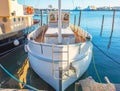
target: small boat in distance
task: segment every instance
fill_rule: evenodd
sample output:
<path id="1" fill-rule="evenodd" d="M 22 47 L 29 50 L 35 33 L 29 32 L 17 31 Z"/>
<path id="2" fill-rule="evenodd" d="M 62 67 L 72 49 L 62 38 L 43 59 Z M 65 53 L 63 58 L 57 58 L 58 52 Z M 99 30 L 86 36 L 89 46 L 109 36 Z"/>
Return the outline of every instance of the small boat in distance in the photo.
<path id="1" fill-rule="evenodd" d="M 33 12 L 33 8 L 31 7 L 25 7 L 24 9 L 23 5 L 18 4 L 17 0 L 2 0 L 0 4 L 0 57 L 8 53 L 19 46 L 25 43 L 25 39 L 27 35 L 28 31 L 28 30 L 32 30 L 33 26 L 33 18 L 32 16 Z"/>
<path id="2" fill-rule="evenodd" d="M 40 77 L 54 88 L 55 88 L 56 91 L 63 91 L 70 85 L 83 75 L 84 73 L 87 69 L 88 68 L 91 61 L 92 55 L 92 44 L 90 40 L 92 39 L 91 35 L 87 32 L 82 29 L 78 26 L 68 24 L 70 23 L 70 13 L 68 12 L 61 12 L 60 3 L 58 11 L 50 11 L 49 14 L 49 24 L 40 27 L 36 30 L 32 32 L 28 35 L 28 43 L 25 47 L 28 52 L 28 56 L 30 64 L 33 69 Z M 61 2 L 60 0 L 58 1 Z"/>

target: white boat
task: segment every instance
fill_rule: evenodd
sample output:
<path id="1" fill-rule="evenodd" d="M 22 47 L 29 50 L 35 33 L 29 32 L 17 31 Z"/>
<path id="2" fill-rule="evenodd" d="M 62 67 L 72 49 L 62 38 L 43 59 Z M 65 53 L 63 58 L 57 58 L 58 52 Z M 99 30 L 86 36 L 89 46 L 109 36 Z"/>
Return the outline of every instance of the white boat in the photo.
<path id="1" fill-rule="evenodd" d="M 25 46 L 27 51 L 28 51 L 28 56 L 30 64 L 33 69 L 40 77 L 54 88 L 55 88 L 56 91 L 63 91 L 70 85 L 83 75 L 84 73 L 87 69 L 88 68 L 91 61 L 92 55 L 92 50 L 91 35 L 82 29 L 78 26 L 70 25 L 69 22 L 70 15 L 69 12 L 61 12 L 60 7 L 59 5 L 59 11 L 57 12 L 49 12 L 49 24 L 40 27 L 36 30 L 32 32 L 28 35 L 28 44 Z"/>

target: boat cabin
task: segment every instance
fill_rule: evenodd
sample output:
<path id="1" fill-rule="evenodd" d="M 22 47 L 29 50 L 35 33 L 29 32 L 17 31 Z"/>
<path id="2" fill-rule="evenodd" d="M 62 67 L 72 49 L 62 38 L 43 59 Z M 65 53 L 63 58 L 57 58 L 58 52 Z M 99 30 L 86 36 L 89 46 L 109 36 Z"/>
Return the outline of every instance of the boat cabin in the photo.
<path id="1" fill-rule="evenodd" d="M 52 27 L 58 27 L 58 12 L 57 11 L 55 12 L 54 10 L 53 12 L 49 12 L 49 26 Z M 62 12 L 61 17 L 62 28 L 70 27 L 69 26 L 70 20 L 69 21 L 70 17 L 70 13 L 68 12 Z"/>
<path id="2" fill-rule="evenodd" d="M 2 27 L 5 27 L 3 28 L 1 28 L 0 33 L 1 34 L 7 33 L 15 31 L 21 30 L 30 26 L 33 24 L 33 20 L 32 15 L 28 14 L 30 15 L 24 15 L 24 9 L 23 5 L 18 4 L 17 0 L 1 0 L 0 5 L 0 24 L 2 24 Z"/>
<path id="3" fill-rule="evenodd" d="M 49 12 L 49 22 L 48 26 L 44 26 L 40 27 L 37 31 L 36 29 L 36 33 L 35 31 L 34 34 L 31 34 L 30 39 L 35 40 L 35 41 L 40 43 L 55 44 L 59 44 L 58 41 L 59 30 L 58 29 L 58 12 L 56 12 L 52 11 L 54 12 Z M 62 45 L 71 44 L 83 42 L 87 41 L 86 40 L 87 34 L 88 36 L 87 32 L 86 32 L 80 28 L 73 25 L 68 24 L 70 23 L 70 13 L 68 12 L 62 12 L 61 15 L 62 19 L 61 20 L 62 25 L 61 27 L 62 41 Z"/>
<path id="4" fill-rule="evenodd" d="M 59 33 L 58 26 L 58 12 L 50 12 L 49 15 L 49 25 L 47 30 L 45 34 L 45 42 L 51 44 L 51 43 L 56 44 L 58 44 L 58 37 Z M 70 28 L 69 27 L 69 21 L 70 13 L 68 12 L 62 12 L 61 15 L 61 26 L 62 40 L 62 44 L 67 44 L 65 43 L 70 44 L 74 42 L 74 34 Z"/>

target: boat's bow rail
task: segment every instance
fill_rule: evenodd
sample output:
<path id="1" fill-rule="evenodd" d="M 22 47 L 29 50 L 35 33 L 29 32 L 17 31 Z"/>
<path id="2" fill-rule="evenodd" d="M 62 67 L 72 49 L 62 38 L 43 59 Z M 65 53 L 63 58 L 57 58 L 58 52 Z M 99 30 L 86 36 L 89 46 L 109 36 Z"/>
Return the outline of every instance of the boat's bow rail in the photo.
<path id="1" fill-rule="evenodd" d="M 33 40 L 37 42 L 42 42 L 43 44 L 44 40 L 44 37 L 45 33 L 48 28 L 48 27 L 49 26 L 45 25 L 38 28 L 38 29 L 32 32 L 28 35 L 28 40 Z"/>

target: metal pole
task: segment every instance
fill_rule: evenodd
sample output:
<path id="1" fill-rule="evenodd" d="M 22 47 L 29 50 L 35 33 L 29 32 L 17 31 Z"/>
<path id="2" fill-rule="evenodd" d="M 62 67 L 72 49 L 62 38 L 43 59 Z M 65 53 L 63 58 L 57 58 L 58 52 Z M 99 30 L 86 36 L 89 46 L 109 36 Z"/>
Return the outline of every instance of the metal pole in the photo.
<path id="1" fill-rule="evenodd" d="M 115 15 L 115 11 L 114 9 L 113 15 L 112 24 L 112 28 L 110 38 L 108 45 L 108 48 L 110 48 L 112 36 L 114 28 L 114 21 Z"/>
<path id="2" fill-rule="evenodd" d="M 48 16 L 47 14 L 46 23 L 48 26 Z"/>
<path id="3" fill-rule="evenodd" d="M 43 23 L 42 16 L 42 9 L 41 12 L 41 27 L 42 25 L 42 21 Z"/>
<path id="4" fill-rule="evenodd" d="M 62 67 L 59 67 L 59 91 L 62 91 Z"/>
<path id="5" fill-rule="evenodd" d="M 78 26 L 80 26 L 81 20 L 81 9 L 80 12 L 79 17 Z"/>
<path id="6" fill-rule="evenodd" d="M 61 29 L 61 24 L 62 26 L 61 22 L 62 24 L 61 19 L 61 0 L 58 0 L 58 28 L 59 32 L 58 37 L 58 43 L 61 44 L 62 42 L 62 38 Z"/>
<path id="7" fill-rule="evenodd" d="M 24 7 L 26 4 L 26 0 L 24 0 Z"/>
<path id="8" fill-rule="evenodd" d="M 74 27 L 76 24 L 76 15 L 74 15 Z"/>
<path id="9" fill-rule="evenodd" d="M 75 31 L 76 19 L 76 15 L 74 15 L 74 31 Z"/>
<path id="10" fill-rule="evenodd" d="M 104 14 L 102 18 L 102 22 L 101 29 L 100 36 L 102 36 L 103 27 L 104 23 Z"/>

